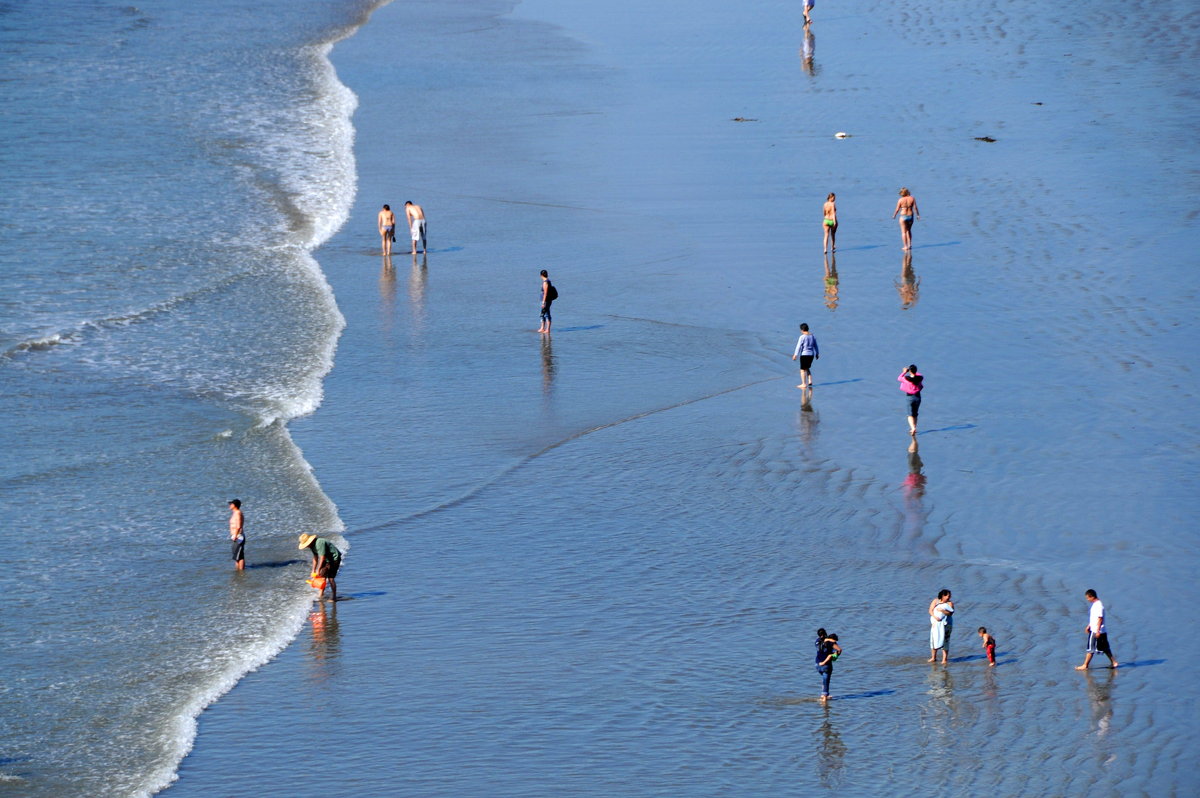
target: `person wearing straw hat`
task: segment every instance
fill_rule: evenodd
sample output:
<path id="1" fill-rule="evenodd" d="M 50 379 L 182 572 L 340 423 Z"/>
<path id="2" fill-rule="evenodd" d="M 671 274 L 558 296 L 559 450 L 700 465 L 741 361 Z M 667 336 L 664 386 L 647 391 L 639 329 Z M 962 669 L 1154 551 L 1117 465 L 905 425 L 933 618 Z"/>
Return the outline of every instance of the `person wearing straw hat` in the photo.
<path id="1" fill-rule="evenodd" d="M 337 602 L 337 595 L 335 578 L 341 564 L 342 554 L 338 548 L 330 541 L 312 534 L 300 534 L 298 549 L 310 551 L 312 558 L 312 572 L 318 577 L 326 578 L 326 584 L 320 588 L 322 598 L 326 586 L 330 587 L 333 601 Z"/>

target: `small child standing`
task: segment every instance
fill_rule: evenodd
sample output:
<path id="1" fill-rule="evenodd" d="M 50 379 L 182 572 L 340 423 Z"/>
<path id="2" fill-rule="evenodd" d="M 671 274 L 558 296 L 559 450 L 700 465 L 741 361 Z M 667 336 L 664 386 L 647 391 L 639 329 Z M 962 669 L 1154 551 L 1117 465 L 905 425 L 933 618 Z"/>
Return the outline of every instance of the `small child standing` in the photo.
<path id="1" fill-rule="evenodd" d="M 995 654 L 996 642 L 993 636 L 988 633 L 986 627 L 979 627 L 978 633 L 982 640 L 982 647 L 985 649 L 990 667 L 996 666 Z"/>

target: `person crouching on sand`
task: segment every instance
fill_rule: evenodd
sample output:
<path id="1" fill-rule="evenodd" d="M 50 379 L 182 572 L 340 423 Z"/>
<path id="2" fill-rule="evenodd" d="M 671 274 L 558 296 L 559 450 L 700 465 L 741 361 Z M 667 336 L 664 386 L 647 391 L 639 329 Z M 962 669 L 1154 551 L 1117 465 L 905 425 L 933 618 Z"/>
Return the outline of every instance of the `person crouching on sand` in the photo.
<path id="1" fill-rule="evenodd" d="M 330 541 L 312 534 L 300 534 L 299 539 L 299 550 L 309 550 L 312 557 L 312 572 L 315 576 L 325 578 L 326 582 L 320 591 L 323 599 L 325 587 L 330 587 L 333 601 L 337 602 L 337 595 L 335 578 L 340 568 L 342 557 L 341 551 Z"/>

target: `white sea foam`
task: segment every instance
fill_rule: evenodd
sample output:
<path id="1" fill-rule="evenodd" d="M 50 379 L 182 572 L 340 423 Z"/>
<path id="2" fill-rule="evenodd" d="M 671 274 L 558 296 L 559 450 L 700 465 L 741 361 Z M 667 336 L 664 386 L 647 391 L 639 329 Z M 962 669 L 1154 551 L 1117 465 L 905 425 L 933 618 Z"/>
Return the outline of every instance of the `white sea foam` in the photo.
<path id="1" fill-rule="evenodd" d="M 337 341 L 346 324 L 320 265 L 310 253 L 340 229 L 348 218 L 356 189 L 356 171 L 353 149 L 354 131 L 351 119 L 358 97 L 338 79 L 329 55 L 335 42 L 349 35 L 368 18 L 369 12 L 355 25 L 349 26 L 328 41 L 305 48 L 304 57 L 310 60 L 321 90 L 315 103 L 301 109 L 289 134 L 281 134 L 280 130 L 263 131 L 261 155 L 278 168 L 278 188 L 288 195 L 285 205 L 304 216 L 300 229 L 306 233 L 298 245 L 302 252 L 290 260 L 305 272 L 305 276 L 319 287 L 320 312 L 332 321 L 329 333 L 296 381 L 259 396 L 258 427 L 279 424 L 293 452 L 297 472 L 309 483 L 307 487 L 328 502 L 328 516 L 334 520 L 333 540 L 345 552 L 350 545 L 339 533 L 345 529 L 332 502 L 325 497 L 300 449 L 294 445 L 283 423 L 316 410 L 323 399 L 323 379 L 333 367 Z M 283 621 L 271 637 L 241 651 L 220 673 L 202 686 L 172 720 L 167 733 L 165 761 L 147 775 L 142 795 L 151 795 L 178 779 L 178 765 L 192 748 L 197 732 L 197 719 L 201 712 L 237 684 L 245 675 L 271 660 L 299 634 L 313 596 L 303 590 L 291 603 Z"/>

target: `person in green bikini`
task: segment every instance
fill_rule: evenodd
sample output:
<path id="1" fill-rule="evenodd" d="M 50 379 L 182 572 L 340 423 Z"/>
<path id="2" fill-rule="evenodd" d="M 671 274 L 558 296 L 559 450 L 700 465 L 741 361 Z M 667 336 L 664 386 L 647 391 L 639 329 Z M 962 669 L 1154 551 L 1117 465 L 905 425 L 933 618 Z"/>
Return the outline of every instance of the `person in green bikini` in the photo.
<path id="1" fill-rule="evenodd" d="M 830 192 L 824 205 L 824 218 L 823 222 L 824 232 L 824 252 L 830 252 L 831 245 L 834 252 L 836 252 L 836 232 L 838 224 L 837 220 L 836 203 L 836 195 Z"/>

